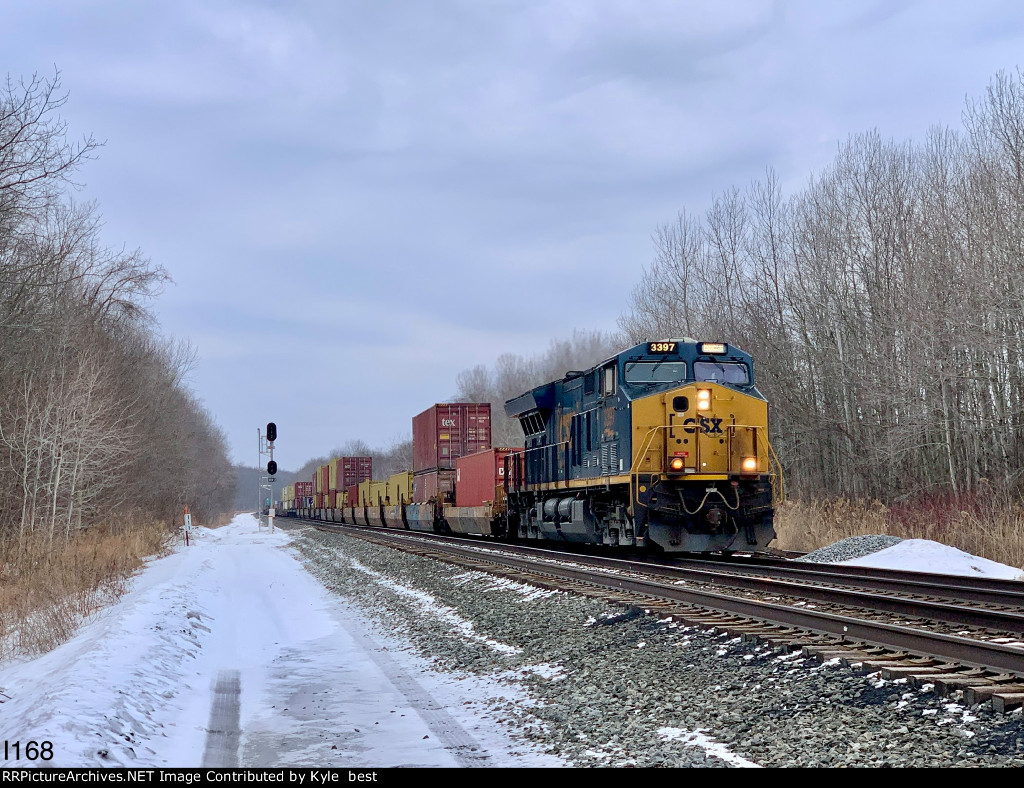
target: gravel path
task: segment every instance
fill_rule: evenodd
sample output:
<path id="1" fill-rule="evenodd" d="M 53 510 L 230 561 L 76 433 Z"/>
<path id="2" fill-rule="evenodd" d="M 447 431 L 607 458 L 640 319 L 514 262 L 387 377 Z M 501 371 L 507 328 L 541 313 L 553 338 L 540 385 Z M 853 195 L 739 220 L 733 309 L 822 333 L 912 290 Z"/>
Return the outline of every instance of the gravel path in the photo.
<path id="1" fill-rule="evenodd" d="M 820 665 L 793 655 L 784 656 L 732 639 L 572 594 L 542 590 L 334 534 L 305 529 L 294 542 L 315 577 L 433 660 L 436 669 L 497 677 L 526 691 L 529 702 L 490 701 L 498 724 L 506 726 L 509 736 L 539 745 L 575 766 L 702 767 L 745 766 L 1024 766 L 1024 722 L 1020 712 L 999 715 L 893 681 L 858 674 L 837 664 Z"/>

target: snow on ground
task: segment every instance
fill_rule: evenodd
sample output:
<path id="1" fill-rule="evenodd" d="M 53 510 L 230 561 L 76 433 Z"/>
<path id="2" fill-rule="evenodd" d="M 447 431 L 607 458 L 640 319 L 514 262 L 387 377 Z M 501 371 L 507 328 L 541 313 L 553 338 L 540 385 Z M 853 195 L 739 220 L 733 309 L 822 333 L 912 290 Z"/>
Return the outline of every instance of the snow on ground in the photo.
<path id="1" fill-rule="evenodd" d="M 289 534 L 260 528 L 252 515 L 240 515 L 229 525 L 217 530 L 201 529 L 195 542 L 149 564 L 122 599 L 85 625 L 74 639 L 40 657 L 0 667 L 0 690 L 11 698 L 0 706 L 0 731 L 6 741 L 51 741 L 54 757 L 45 766 L 128 766 L 187 767 L 205 765 L 280 766 L 560 766 L 558 759 L 513 746 L 483 719 L 478 698 L 508 697 L 511 690 L 473 677 L 434 674 L 400 643 L 391 642 L 310 576 L 289 548 Z M 239 679 L 241 694 L 217 696 L 230 706 L 219 710 L 216 724 L 211 724 L 212 690 L 231 686 L 224 677 Z M 207 727 L 221 727 L 225 720 L 241 729 L 220 738 L 221 750 L 207 750 Z"/>
<path id="2" fill-rule="evenodd" d="M 892 546 L 859 558 L 841 562 L 846 565 L 896 569 L 943 574 L 1019 580 L 1024 580 L 1024 573 L 1021 569 L 992 561 L 931 540 L 907 539 Z"/>
<path id="3" fill-rule="evenodd" d="M 680 739 L 688 746 L 698 747 L 707 753 L 727 762 L 736 767 L 745 768 L 762 768 L 758 765 L 732 752 L 725 746 L 706 736 L 704 730 L 690 731 L 673 727 L 658 728 L 658 735 L 667 740 Z"/>

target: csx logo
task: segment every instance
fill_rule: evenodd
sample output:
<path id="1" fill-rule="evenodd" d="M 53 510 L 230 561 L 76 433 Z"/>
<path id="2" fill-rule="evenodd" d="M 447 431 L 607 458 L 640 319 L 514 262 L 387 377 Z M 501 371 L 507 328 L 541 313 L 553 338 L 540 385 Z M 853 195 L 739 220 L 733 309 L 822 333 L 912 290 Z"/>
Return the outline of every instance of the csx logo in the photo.
<path id="1" fill-rule="evenodd" d="M 684 431 L 689 434 L 695 433 L 698 429 L 703 434 L 722 433 L 721 426 L 722 418 L 715 418 L 701 417 L 697 419 L 691 417 L 686 419 L 682 422 Z M 687 426 L 695 424 L 699 426 Z"/>
<path id="2" fill-rule="evenodd" d="M 441 427 L 455 427 L 456 423 L 455 419 L 441 419 Z"/>

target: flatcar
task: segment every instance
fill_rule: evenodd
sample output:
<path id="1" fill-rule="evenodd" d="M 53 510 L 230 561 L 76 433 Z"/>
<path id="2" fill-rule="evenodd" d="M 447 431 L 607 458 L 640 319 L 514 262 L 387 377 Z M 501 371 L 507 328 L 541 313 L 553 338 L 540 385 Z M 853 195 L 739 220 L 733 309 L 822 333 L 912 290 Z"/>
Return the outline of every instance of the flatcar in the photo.
<path id="1" fill-rule="evenodd" d="M 506 415 L 519 419 L 525 438 L 525 448 L 507 459 L 506 477 L 508 532 L 521 538 L 635 547 L 655 546 L 667 552 L 763 551 L 775 536 L 767 403 L 756 387 L 752 357 L 729 344 L 681 338 L 641 343 L 587 370 L 568 372 L 564 378 L 534 388 L 505 404 Z"/>

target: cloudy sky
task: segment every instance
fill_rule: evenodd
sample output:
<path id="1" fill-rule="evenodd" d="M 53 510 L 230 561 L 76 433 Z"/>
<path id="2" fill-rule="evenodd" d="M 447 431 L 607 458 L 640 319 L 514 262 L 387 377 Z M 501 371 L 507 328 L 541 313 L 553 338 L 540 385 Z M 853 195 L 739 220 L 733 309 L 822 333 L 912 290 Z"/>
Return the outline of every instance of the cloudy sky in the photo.
<path id="1" fill-rule="evenodd" d="M 279 426 L 276 459 L 289 469 L 354 437 L 382 447 L 409 434 L 412 415 L 454 394 L 456 373 L 508 351 L 531 356 L 576 328 L 612 330 L 651 253 L 651 233 L 682 209 L 702 211 L 717 190 L 742 186 L 773 166 L 790 192 L 824 167 L 847 135 L 877 127 L 885 137 L 920 138 L 932 124 L 958 125 L 965 97 L 980 94 L 996 71 L 1024 66 L 1024 3 L 997 0 L 843 3 L 572 0 L 377 0 L 174 0 L 0 0 L 1 65 L 13 78 L 60 69 L 70 99 L 64 114 L 75 134 L 91 133 L 107 144 L 82 173 L 83 196 L 100 201 L 110 245 L 140 247 L 175 279 L 155 305 L 164 333 L 193 341 L 201 357 L 190 383 L 227 434 L 235 461 L 256 464 L 256 428 L 273 419 Z"/>

